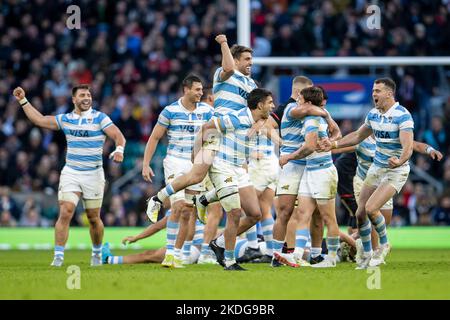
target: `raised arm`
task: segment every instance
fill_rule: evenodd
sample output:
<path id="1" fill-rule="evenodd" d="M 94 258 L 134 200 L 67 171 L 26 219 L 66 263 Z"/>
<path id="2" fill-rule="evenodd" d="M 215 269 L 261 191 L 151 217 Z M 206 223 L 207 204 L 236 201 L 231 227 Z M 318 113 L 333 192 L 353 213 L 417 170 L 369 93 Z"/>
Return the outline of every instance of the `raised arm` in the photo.
<path id="1" fill-rule="evenodd" d="M 55 116 L 45 116 L 41 114 L 38 110 L 33 107 L 29 101 L 25 98 L 25 91 L 20 87 L 14 88 L 13 94 L 22 107 L 27 117 L 31 122 L 37 126 L 47 129 L 56 130 L 60 130 Z"/>
<path id="2" fill-rule="evenodd" d="M 167 128 L 157 123 L 154 128 L 148 141 L 145 148 L 143 161 L 142 176 L 145 181 L 152 182 L 152 178 L 154 174 L 150 166 L 150 163 L 155 151 L 159 141 L 166 134 Z"/>
<path id="3" fill-rule="evenodd" d="M 234 73 L 234 59 L 231 53 L 230 49 L 228 45 L 226 36 L 222 34 L 219 35 L 214 39 L 219 43 L 221 47 L 222 59 L 222 69 L 223 69 L 220 74 L 220 81 L 224 81 L 231 77 Z"/>
<path id="4" fill-rule="evenodd" d="M 413 148 L 414 152 L 417 152 L 423 154 L 427 154 L 430 158 L 434 160 L 441 161 L 443 157 L 442 153 L 441 152 L 426 144 L 421 142 L 415 141 L 413 141 Z"/>
<path id="5" fill-rule="evenodd" d="M 125 147 L 126 141 L 125 137 L 123 135 L 119 129 L 116 125 L 113 124 L 104 129 L 105 134 L 115 142 L 116 149 L 110 154 L 110 159 L 111 157 L 114 161 L 119 163 L 123 161 L 123 155 Z"/>

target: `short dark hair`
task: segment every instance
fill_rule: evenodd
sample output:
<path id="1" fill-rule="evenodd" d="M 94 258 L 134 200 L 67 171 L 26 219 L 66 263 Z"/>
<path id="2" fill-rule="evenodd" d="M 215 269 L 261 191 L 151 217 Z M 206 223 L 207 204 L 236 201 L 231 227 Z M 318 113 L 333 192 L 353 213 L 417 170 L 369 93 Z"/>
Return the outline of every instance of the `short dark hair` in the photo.
<path id="1" fill-rule="evenodd" d="M 212 89 L 212 87 L 210 86 L 205 86 L 207 87 L 203 87 L 203 94 L 201 98 L 201 101 L 207 101 L 205 100 L 209 97 L 208 96 L 213 94 Z"/>
<path id="2" fill-rule="evenodd" d="M 322 90 L 316 86 L 311 86 L 313 87 L 308 87 L 301 90 L 300 94 L 302 95 L 306 102 L 310 101 L 313 105 L 320 106 L 321 106 L 323 101 L 324 97 Z"/>
<path id="3" fill-rule="evenodd" d="M 248 52 L 252 54 L 253 52 L 253 50 L 251 48 L 244 46 L 234 44 L 230 49 L 232 55 L 234 59 L 239 59 L 244 52 Z"/>
<path id="4" fill-rule="evenodd" d="M 323 100 L 328 100 L 328 95 L 324 88 L 321 86 L 317 86 L 322 92 L 323 96 Z"/>
<path id="5" fill-rule="evenodd" d="M 182 84 L 182 88 L 188 87 L 187 88 L 191 89 L 194 82 L 197 82 L 202 83 L 202 81 L 198 76 L 194 75 L 189 75 L 183 79 Z"/>
<path id="6" fill-rule="evenodd" d="M 72 96 L 74 97 L 76 94 L 78 90 L 83 89 L 90 90 L 90 88 L 88 84 L 78 84 L 80 85 L 75 85 L 72 89 Z"/>
<path id="7" fill-rule="evenodd" d="M 379 78 L 375 80 L 375 84 L 379 84 L 380 83 L 384 84 L 384 85 L 392 90 L 395 95 L 396 89 L 396 85 L 394 81 L 390 78 L 384 77 L 386 78 Z"/>
<path id="8" fill-rule="evenodd" d="M 261 88 L 256 88 L 250 92 L 247 98 L 247 103 L 248 107 L 252 110 L 256 109 L 259 102 L 264 102 L 266 98 L 272 95 L 272 93 L 268 90 Z"/>

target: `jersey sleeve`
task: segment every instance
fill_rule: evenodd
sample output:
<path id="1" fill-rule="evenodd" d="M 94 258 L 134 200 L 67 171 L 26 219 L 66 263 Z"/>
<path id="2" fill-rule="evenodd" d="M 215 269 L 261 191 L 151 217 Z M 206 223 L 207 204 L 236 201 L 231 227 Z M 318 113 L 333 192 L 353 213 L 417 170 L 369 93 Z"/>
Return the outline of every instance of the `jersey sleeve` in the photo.
<path id="1" fill-rule="evenodd" d="M 366 117 L 364 123 L 368 128 L 372 129 L 370 122 L 371 114 L 370 112 L 369 112 Z"/>
<path id="2" fill-rule="evenodd" d="M 59 130 L 63 130 L 63 122 L 62 120 L 63 114 L 59 114 L 55 116 L 56 122 L 59 129 Z"/>
<path id="3" fill-rule="evenodd" d="M 233 131 L 239 128 L 240 126 L 240 122 L 238 117 L 233 114 L 229 114 L 222 116 L 218 117 L 218 121 L 220 129 L 221 132 Z"/>
<path id="4" fill-rule="evenodd" d="M 214 74 L 214 78 L 213 76 L 214 82 L 223 82 L 221 78 L 220 79 L 220 75 L 223 70 L 223 68 L 221 67 L 219 67 Z"/>
<path id="5" fill-rule="evenodd" d="M 398 118 L 399 123 L 398 123 L 400 132 L 401 131 L 413 131 L 414 129 L 414 123 L 412 117 L 409 113 L 407 113 Z"/>
<path id="6" fill-rule="evenodd" d="M 113 123 L 109 116 L 104 113 L 100 113 L 100 126 L 102 130 L 104 130 L 113 124 Z"/>
<path id="7" fill-rule="evenodd" d="M 157 123 L 162 126 L 166 128 L 170 125 L 171 114 L 167 109 L 167 107 L 163 109 L 158 118 L 158 119 Z"/>
<path id="8" fill-rule="evenodd" d="M 312 132 L 317 132 L 319 131 L 320 119 L 319 117 L 313 116 L 309 116 L 305 117 L 305 124 L 304 122 L 305 130 L 305 135 Z"/>

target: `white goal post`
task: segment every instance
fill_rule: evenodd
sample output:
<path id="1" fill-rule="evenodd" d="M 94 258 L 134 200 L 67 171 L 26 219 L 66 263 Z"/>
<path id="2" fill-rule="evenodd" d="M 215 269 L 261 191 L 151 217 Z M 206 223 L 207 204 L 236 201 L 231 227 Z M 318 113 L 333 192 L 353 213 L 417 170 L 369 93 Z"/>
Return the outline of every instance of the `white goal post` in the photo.
<path id="1" fill-rule="evenodd" d="M 254 57 L 252 62 L 256 65 L 275 66 L 391 66 L 414 65 L 450 65 L 450 56 L 437 56 L 429 57 L 407 56 L 399 56 L 395 57 Z M 237 38 L 239 44 L 250 47 L 251 23 L 251 9 L 250 0 L 238 0 L 237 5 Z"/>

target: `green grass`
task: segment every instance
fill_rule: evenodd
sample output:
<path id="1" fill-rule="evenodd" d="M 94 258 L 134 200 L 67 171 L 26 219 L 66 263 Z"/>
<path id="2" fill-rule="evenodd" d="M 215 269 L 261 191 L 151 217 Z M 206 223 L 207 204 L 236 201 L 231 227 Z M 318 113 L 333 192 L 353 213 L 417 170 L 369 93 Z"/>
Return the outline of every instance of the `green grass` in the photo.
<path id="1" fill-rule="evenodd" d="M 401 228 L 389 228 L 389 239 L 395 248 L 423 248 L 450 249 L 450 228 L 446 227 L 405 227 Z M 53 248 L 54 234 L 54 228 L 0 228 L 0 249 L 49 249 Z M 133 249 L 158 248 L 165 244 L 166 234 L 164 230 L 151 237 L 138 242 L 126 248 L 122 247 L 120 243 L 122 238 L 129 235 L 135 235 L 141 232 L 144 228 L 120 228 L 111 227 L 105 228 L 104 241 L 111 242 L 112 248 Z M 87 228 L 71 228 L 67 248 L 74 249 L 89 249 L 91 245 L 90 242 L 89 232 Z"/>
<path id="2" fill-rule="evenodd" d="M 450 299 L 450 250 L 440 249 L 393 249 L 387 265 L 381 267 L 381 289 L 368 290 L 367 285 L 368 278 L 372 275 L 363 270 L 354 270 L 354 264 L 343 263 L 332 269 L 320 270 L 308 268 L 296 269 L 285 267 L 274 269 L 266 265 L 243 265 L 251 271 L 245 272 L 226 272 L 217 266 L 190 265 L 185 269 L 165 269 L 156 264 L 146 265 L 108 265 L 97 268 L 89 268 L 90 251 L 68 250 L 66 254 L 65 267 L 58 269 L 48 267 L 52 257 L 52 251 L 22 251 L 16 250 L 0 251 L 0 299 L 236 299 Z M 68 275 L 66 271 L 69 265 L 78 265 L 81 270 L 81 290 L 69 290 L 66 286 Z M 114 253 L 126 254 L 131 252 L 122 250 Z"/>

